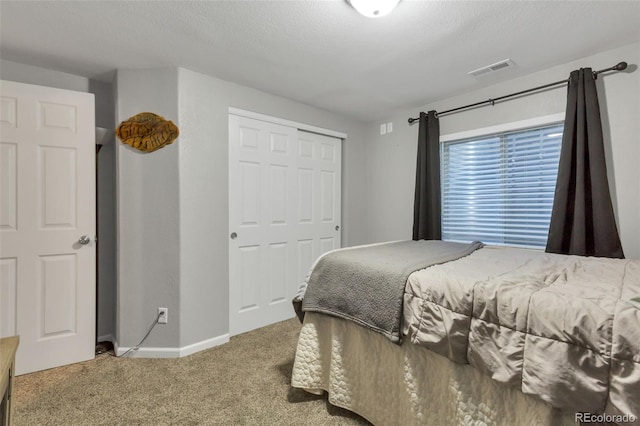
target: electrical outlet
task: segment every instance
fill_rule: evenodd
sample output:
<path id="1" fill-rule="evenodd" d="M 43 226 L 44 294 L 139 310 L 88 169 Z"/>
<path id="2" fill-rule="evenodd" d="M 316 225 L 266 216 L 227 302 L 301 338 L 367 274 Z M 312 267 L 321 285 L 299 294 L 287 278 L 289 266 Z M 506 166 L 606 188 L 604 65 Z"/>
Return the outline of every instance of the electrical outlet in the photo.
<path id="1" fill-rule="evenodd" d="M 393 131 L 393 124 L 394 123 L 390 122 L 386 124 L 386 129 L 387 133 L 392 133 Z"/>
<path id="2" fill-rule="evenodd" d="M 158 323 L 161 324 L 167 324 L 168 320 L 168 308 L 163 307 L 159 307 L 158 310 Z"/>
<path id="3" fill-rule="evenodd" d="M 380 135 L 385 135 L 386 133 L 386 124 L 381 124 L 380 127 Z"/>

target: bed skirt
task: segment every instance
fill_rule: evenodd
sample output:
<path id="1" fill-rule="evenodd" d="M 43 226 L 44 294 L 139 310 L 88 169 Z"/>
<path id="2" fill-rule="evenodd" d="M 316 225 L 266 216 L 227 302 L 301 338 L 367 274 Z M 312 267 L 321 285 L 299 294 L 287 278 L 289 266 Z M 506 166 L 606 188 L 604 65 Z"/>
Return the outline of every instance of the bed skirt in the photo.
<path id="1" fill-rule="evenodd" d="M 406 342 L 400 346 L 390 343 L 385 337 L 345 320 L 307 311 L 300 335 L 292 375 L 292 386 L 314 392 L 327 391 L 330 403 L 357 413 L 376 425 L 554 425 L 575 425 L 573 413 L 563 413 L 538 399 L 494 381 L 468 365 L 457 364 L 422 347 Z"/>

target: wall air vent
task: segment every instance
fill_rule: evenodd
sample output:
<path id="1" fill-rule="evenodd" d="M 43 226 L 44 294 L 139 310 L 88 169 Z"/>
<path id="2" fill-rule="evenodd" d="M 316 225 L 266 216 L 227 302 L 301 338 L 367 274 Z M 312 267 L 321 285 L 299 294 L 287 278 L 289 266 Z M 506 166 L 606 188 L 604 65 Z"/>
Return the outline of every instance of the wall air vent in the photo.
<path id="1" fill-rule="evenodd" d="M 482 67 L 472 71 L 468 72 L 469 75 L 475 76 L 479 76 L 483 75 L 513 66 L 514 64 L 509 58 L 504 60 L 500 61 L 490 65 Z"/>

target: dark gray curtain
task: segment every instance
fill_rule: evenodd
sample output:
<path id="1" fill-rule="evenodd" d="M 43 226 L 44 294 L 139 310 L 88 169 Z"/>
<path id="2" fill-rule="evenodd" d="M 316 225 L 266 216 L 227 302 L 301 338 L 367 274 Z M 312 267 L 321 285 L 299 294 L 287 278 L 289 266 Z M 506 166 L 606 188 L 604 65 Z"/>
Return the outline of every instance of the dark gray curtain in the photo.
<path id="1" fill-rule="evenodd" d="M 615 258 L 624 258 L 614 216 L 607 177 L 601 120 L 594 75 L 589 67 L 571 72 L 568 89 L 567 106 L 557 182 L 546 251 L 554 253 Z"/>
<path id="2" fill-rule="evenodd" d="M 441 239 L 441 200 L 440 177 L 439 138 L 439 121 L 436 115 L 436 111 L 429 111 L 428 114 L 421 111 L 419 121 L 419 132 L 417 154 L 416 179 L 414 205 L 413 240 L 437 240 Z"/>

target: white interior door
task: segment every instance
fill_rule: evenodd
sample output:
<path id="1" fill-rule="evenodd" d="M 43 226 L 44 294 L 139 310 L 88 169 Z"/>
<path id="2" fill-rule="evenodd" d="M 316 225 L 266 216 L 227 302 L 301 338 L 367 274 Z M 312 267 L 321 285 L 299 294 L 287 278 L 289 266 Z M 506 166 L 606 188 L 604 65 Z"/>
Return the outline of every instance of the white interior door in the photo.
<path id="1" fill-rule="evenodd" d="M 16 374 L 22 374 L 94 358 L 95 347 L 95 151 L 94 96 L 90 94 L 3 81 L 0 87 L 1 103 L 0 184 L 0 337 L 19 334 L 20 343 L 16 357 Z"/>
<path id="2" fill-rule="evenodd" d="M 295 128 L 230 114 L 229 123 L 230 140 L 229 151 L 229 188 L 230 334 L 234 335 L 293 317 L 292 299 L 316 257 L 325 251 L 340 247 L 341 139 L 299 131 Z"/>

